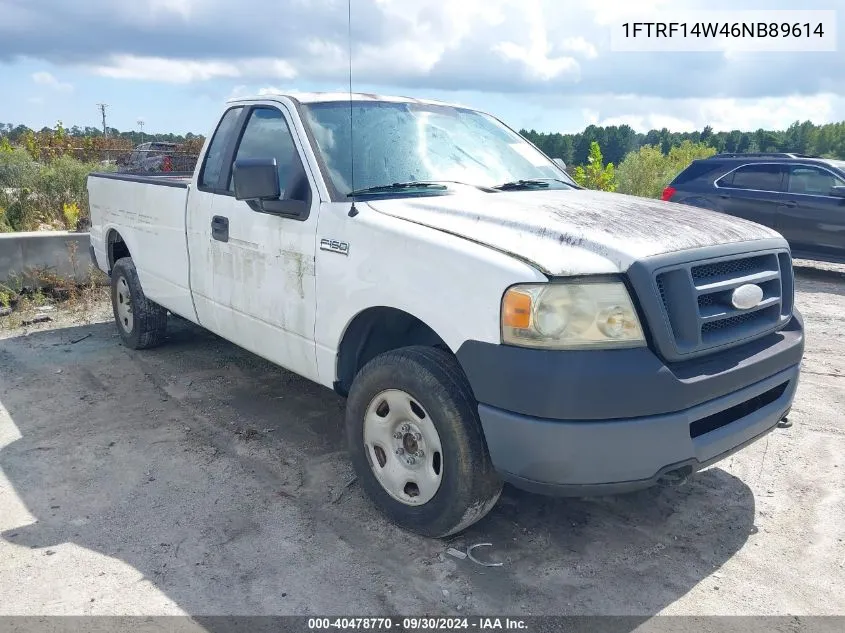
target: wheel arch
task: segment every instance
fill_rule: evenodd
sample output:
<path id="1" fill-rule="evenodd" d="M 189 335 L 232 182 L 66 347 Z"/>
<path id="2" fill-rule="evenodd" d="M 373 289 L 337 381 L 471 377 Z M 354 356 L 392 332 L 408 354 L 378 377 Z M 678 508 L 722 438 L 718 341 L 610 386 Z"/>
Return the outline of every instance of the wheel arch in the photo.
<path id="1" fill-rule="evenodd" d="M 336 392 L 345 397 L 349 392 L 353 380 L 360 369 L 373 358 L 385 352 L 413 345 L 423 345 L 438 348 L 451 353 L 451 349 L 441 336 L 429 325 L 421 319 L 406 311 L 388 306 L 373 306 L 360 311 L 349 322 L 341 338 L 336 357 L 336 380 L 333 386 Z"/>
<path id="2" fill-rule="evenodd" d="M 131 252 L 129 246 L 120 232 L 115 228 L 110 228 L 106 234 L 106 247 L 108 271 L 110 275 L 113 269 L 115 262 L 122 257 L 131 257 Z"/>

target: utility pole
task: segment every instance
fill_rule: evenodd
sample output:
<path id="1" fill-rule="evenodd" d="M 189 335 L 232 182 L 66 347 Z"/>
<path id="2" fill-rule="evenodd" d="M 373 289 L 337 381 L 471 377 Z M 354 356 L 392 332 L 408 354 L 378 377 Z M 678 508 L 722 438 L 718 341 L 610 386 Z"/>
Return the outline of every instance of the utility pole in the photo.
<path id="1" fill-rule="evenodd" d="M 104 137 L 106 138 L 108 137 L 108 133 L 106 121 L 106 109 L 109 105 L 104 103 L 98 103 L 97 106 L 101 112 Z"/>
<path id="2" fill-rule="evenodd" d="M 139 127 L 141 139 L 141 143 L 145 142 L 144 141 L 144 131 L 143 133 L 145 123 L 143 119 L 139 119 L 138 118 L 137 123 Z"/>
<path id="3" fill-rule="evenodd" d="M 102 121 L 104 137 L 104 140 L 107 144 L 108 134 L 106 119 L 106 109 L 108 106 L 108 104 L 102 103 L 97 104 L 102 116 Z M 110 156 L 108 150 L 106 150 L 106 161 L 110 161 Z"/>

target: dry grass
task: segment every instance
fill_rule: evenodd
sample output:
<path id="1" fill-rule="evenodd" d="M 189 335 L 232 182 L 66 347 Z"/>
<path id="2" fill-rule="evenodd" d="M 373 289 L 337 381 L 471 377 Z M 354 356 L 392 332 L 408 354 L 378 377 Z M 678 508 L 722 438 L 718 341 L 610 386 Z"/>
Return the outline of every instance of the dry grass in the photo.
<path id="1" fill-rule="evenodd" d="M 103 320 L 103 307 L 108 307 L 109 295 L 108 287 L 96 284 L 87 284 L 62 289 L 59 295 L 47 290 L 38 289 L 19 295 L 13 306 L 10 314 L 0 317 L 0 330 L 14 330 L 43 322 L 47 323 L 58 320 L 81 324 L 89 324 Z M 42 319 L 47 316 L 49 320 Z"/>
<path id="2" fill-rule="evenodd" d="M 49 321 L 70 317 L 74 322 L 89 323 L 101 317 L 103 302 L 109 300 L 108 277 L 101 271 L 90 264 L 82 277 L 83 281 L 62 276 L 49 269 L 28 269 L 0 284 L 0 308 L 4 308 L 0 313 L 12 312 L 0 317 L 0 328 L 9 330 L 33 324 L 40 318 L 49 317 Z M 80 270 L 76 252 L 76 244 L 69 245 L 69 256 L 74 269 Z"/>

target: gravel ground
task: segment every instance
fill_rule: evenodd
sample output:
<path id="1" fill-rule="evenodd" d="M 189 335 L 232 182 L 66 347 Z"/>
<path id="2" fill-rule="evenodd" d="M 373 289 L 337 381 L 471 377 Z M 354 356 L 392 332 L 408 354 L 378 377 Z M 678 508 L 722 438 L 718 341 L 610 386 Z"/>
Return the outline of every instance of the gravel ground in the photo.
<path id="1" fill-rule="evenodd" d="M 396 529 L 371 508 L 353 479 L 341 436 L 343 401 L 331 392 L 273 366 L 196 327 L 174 318 L 166 346 L 137 353 L 120 346 L 106 302 L 94 302 L 93 311 L 56 310 L 51 322 L 25 327 L 0 318 L 0 615 L 105 614 L 474 614 L 733 614 L 845 615 L 845 334 L 845 266 L 797 262 L 797 304 L 805 316 L 808 342 L 803 374 L 790 420 L 795 423 L 702 472 L 684 486 L 595 499 L 550 499 L 507 488 L 492 514 L 460 535 L 444 541 L 428 540 Z M 482 553 L 504 565 L 491 569 L 445 555 L 447 547 L 492 542 Z"/>

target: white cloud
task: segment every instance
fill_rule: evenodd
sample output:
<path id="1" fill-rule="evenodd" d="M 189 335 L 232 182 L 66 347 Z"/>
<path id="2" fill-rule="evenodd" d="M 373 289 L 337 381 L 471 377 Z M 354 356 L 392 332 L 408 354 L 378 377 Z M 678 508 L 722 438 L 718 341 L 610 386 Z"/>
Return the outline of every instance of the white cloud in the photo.
<path id="1" fill-rule="evenodd" d="M 621 115 L 594 119 L 595 125 L 606 126 L 618 126 L 627 125 L 637 131 L 644 132 L 653 129 L 661 129 L 665 128 L 671 131 L 678 132 L 690 132 L 700 128 L 691 120 L 658 113 L 646 115 Z"/>
<path id="2" fill-rule="evenodd" d="M 720 99 L 708 100 L 701 104 L 698 119 L 710 121 L 715 130 L 750 129 L 762 127 L 768 129 L 782 129 L 796 120 L 803 121 L 809 119 L 830 121 L 833 117 L 835 96 L 829 93 L 810 96 L 792 96 L 784 98 L 765 98 L 757 100 Z"/>
<path id="3" fill-rule="evenodd" d="M 247 85 L 241 84 L 233 86 L 226 99 L 236 99 L 241 98 L 247 96 L 251 94 L 249 90 Z"/>
<path id="4" fill-rule="evenodd" d="M 639 129 L 664 126 L 674 129 L 691 129 L 708 123 L 719 128 L 783 126 L 795 119 L 823 120 L 845 115 L 841 106 L 845 91 L 845 56 L 833 53 L 778 54 L 692 53 L 615 53 L 610 50 L 610 24 L 642 20 L 661 11 L 745 9 L 793 9 L 793 0 L 603 0 L 592 2 L 543 0 L 353 0 L 352 24 L 353 82 L 383 92 L 437 96 L 449 100 L 448 94 L 472 93 L 482 107 L 499 96 L 523 112 L 553 108 L 568 115 L 568 121 L 625 122 Z M 119 79 L 182 84 L 213 82 L 257 87 L 271 85 L 328 89 L 347 84 L 349 65 L 345 0 L 248 0 L 244 10 L 232 11 L 231 0 L 145 0 L 136 4 L 99 0 L 57 3 L 53 0 L 13 2 L 0 22 L 0 60 L 33 59 L 84 68 L 97 75 Z M 829 8 L 829 0 L 803 0 L 801 9 Z M 41 85 L 66 86 L 47 73 Z M 839 11 L 839 30 L 845 26 L 845 12 Z M 80 38 L 75 33 L 96 33 L 98 37 Z"/>
<path id="5" fill-rule="evenodd" d="M 304 92 L 295 88 L 285 88 L 270 86 L 259 88 L 255 94 L 259 96 L 267 96 L 277 94 L 298 94 Z"/>
<path id="6" fill-rule="evenodd" d="M 197 0 L 149 0 L 149 8 L 152 14 L 161 12 L 175 14 L 186 20 L 190 19 L 193 9 L 202 2 Z"/>
<path id="7" fill-rule="evenodd" d="M 547 81 L 558 77 L 564 74 L 578 76 L 580 67 L 574 58 L 566 57 L 558 57 L 552 58 L 548 57 L 547 52 L 535 46 L 525 47 L 509 42 L 502 42 L 493 48 L 506 59 L 523 63 L 528 70 L 530 75 L 542 81 Z"/>
<path id="8" fill-rule="evenodd" d="M 44 71 L 40 71 L 32 74 L 31 76 L 34 83 L 48 87 L 59 92 L 69 92 L 73 90 L 73 86 L 69 83 L 59 81 L 55 76 L 48 72 Z"/>
<path id="9" fill-rule="evenodd" d="M 121 55 L 113 57 L 109 63 L 92 67 L 93 72 L 98 75 L 111 78 L 156 81 L 168 83 L 187 83 L 223 77 L 232 78 L 240 76 L 238 69 L 232 64 L 227 62 L 211 61 L 180 60 L 151 57 L 139 57 L 128 55 Z"/>
<path id="10" fill-rule="evenodd" d="M 595 45 L 591 43 L 581 36 L 565 38 L 561 43 L 561 49 L 578 53 L 589 59 L 593 59 L 598 57 L 598 51 Z"/>
<path id="11" fill-rule="evenodd" d="M 792 122 L 810 120 L 817 123 L 831 122 L 845 119 L 845 98 L 829 93 L 817 95 L 754 99 L 719 98 L 707 99 L 664 99 L 606 96 L 602 98 L 587 98 L 590 106 L 582 110 L 583 123 L 606 126 L 627 124 L 639 132 L 665 128 L 680 132 L 697 130 L 709 125 L 716 131 L 767 129 L 786 129 Z"/>
<path id="12" fill-rule="evenodd" d="M 522 62 L 529 75 L 540 81 L 548 81 L 563 76 L 577 78 L 580 71 L 580 66 L 574 58 L 567 56 L 553 56 L 549 38 L 548 24 L 541 0 L 529 0 L 523 3 L 523 14 L 528 26 L 528 31 L 525 35 L 527 40 L 524 44 L 518 44 L 511 41 L 505 41 L 493 45 L 493 49 L 507 59 Z"/>
<path id="13" fill-rule="evenodd" d="M 583 108 L 581 112 L 583 118 L 587 125 L 598 125 L 600 121 L 600 114 L 598 111 L 587 108 Z"/>
<path id="14" fill-rule="evenodd" d="M 603 26 L 609 25 L 620 20 L 635 18 L 639 20 L 656 16 L 658 9 L 685 4 L 678 0 L 602 0 L 600 1 L 586 3 L 588 9 L 593 16 L 596 23 Z"/>
<path id="15" fill-rule="evenodd" d="M 157 81 L 169 83 L 188 83 L 221 78 L 268 77 L 291 79 L 296 76 L 296 71 L 287 60 L 261 58 L 232 61 L 214 60 L 185 60 L 154 57 L 140 57 L 128 55 L 119 55 L 113 57 L 108 63 L 95 66 L 91 69 L 95 74 L 109 78 Z"/>

